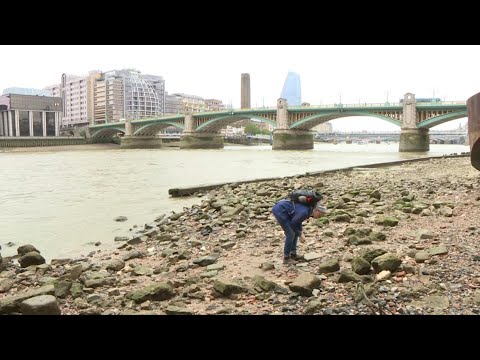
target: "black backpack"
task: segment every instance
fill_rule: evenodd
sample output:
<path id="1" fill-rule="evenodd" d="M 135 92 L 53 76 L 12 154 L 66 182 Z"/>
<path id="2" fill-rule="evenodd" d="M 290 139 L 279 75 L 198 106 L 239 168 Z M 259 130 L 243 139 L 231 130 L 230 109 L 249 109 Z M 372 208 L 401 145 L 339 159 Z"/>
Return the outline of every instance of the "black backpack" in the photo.
<path id="1" fill-rule="evenodd" d="M 316 205 L 323 197 L 320 193 L 314 190 L 294 190 L 288 197 L 288 199 L 292 200 L 292 201 L 312 206 L 312 207 Z"/>

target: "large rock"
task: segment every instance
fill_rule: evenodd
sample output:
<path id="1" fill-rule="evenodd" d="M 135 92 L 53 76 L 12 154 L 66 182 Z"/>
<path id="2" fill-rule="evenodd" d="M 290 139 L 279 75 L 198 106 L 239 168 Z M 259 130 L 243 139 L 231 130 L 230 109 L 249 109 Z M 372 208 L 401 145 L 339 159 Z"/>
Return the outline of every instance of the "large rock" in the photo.
<path id="1" fill-rule="evenodd" d="M 384 241 L 386 239 L 386 235 L 384 233 L 380 232 L 371 232 L 369 236 L 369 238 L 373 241 Z"/>
<path id="2" fill-rule="evenodd" d="M 386 253 L 373 259 L 371 263 L 373 268 L 374 268 L 377 273 L 383 270 L 388 270 L 392 272 L 393 272 L 399 267 L 401 263 L 401 259 L 394 255 L 390 253 Z"/>
<path id="3" fill-rule="evenodd" d="M 373 191 L 368 195 L 372 198 L 376 198 L 374 199 L 380 200 L 381 198 L 381 192 L 380 194 L 379 190 L 375 190 Z"/>
<path id="4" fill-rule="evenodd" d="M 423 251 L 417 251 L 419 252 L 415 253 L 415 260 L 417 263 L 421 263 L 425 262 L 425 261 L 430 259 L 431 256 L 429 252 Z"/>
<path id="5" fill-rule="evenodd" d="M 369 262 L 362 257 L 357 256 L 352 259 L 352 269 L 356 274 L 363 275 L 370 273 L 370 268 L 371 266 Z"/>
<path id="6" fill-rule="evenodd" d="M 340 267 L 338 259 L 331 259 L 321 263 L 319 266 L 318 271 L 320 274 L 324 273 L 328 273 L 337 271 L 341 268 Z"/>
<path id="7" fill-rule="evenodd" d="M 141 276 L 146 275 L 144 276 L 149 276 L 153 275 L 153 269 L 150 268 L 142 265 L 136 265 L 135 267 L 131 269 L 131 274 L 134 275 Z"/>
<path id="8" fill-rule="evenodd" d="M 399 221 L 399 220 L 394 217 L 377 216 L 375 219 L 375 223 L 379 225 L 387 226 L 391 226 L 392 227 L 397 225 Z"/>
<path id="9" fill-rule="evenodd" d="M 109 261 L 105 266 L 106 270 L 109 270 L 118 271 L 124 268 L 125 266 L 125 261 L 121 259 L 116 259 Z"/>
<path id="10" fill-rule="evenodd" d="M 361 276 L 350 270 L 342 270 L 338 279 L 339 284 L 340 283 L 349 282 L 361 282 L 363 281 Z"/>
<path id="11" fill-rule="evenodd" d="M 132 300 L 136 303 L 140 303 L 144 302 L 148 300 L 159 301 L 168 300 L 176 295 L 174 289 L 169 284 L 163 283 L 158 283 L 153 285 L 146 287 L 142 289 L 132 291 L 126 295 L 127 298 Z"/>
<path id="12" fill-rule="evenodd" d="M 19 261 L 21 268 L 25 268 L 32 265 L 40 265 L 45 263 L 45 260 L 42 255 L 36 251 L 31 251 L 18 258 L 18 263 Z"/>
<path id="13" fill-rule="evenodd" d="M 17 253 L 21 256 L 22 256 L 30 252 L 34 251 L 39 253 L 41 252 L 32 245 L 28 244 L 26 245 L 24 245 L 17 248 Z"/>
<path id="14" fill-rule="evenodd" d="M 447 207 L 441 207 L 439 211 L 441 215 L 445 216 L 446 217 L 451 217 L 453 214 L 453 210 L 451 208 Z"/>
<path id="15" fill-rule="evenodd" d="M 432 239 L 434 236 L 433 232 L 431 230 L 427 229 L 420 229 L 417 233 L 417 239 Z"/>
<path id="16" fill-rule="evenodd" d="M 20 310 L 22 314 L 27 315 L 60 315 L 61 311 L 59 305 L 55 296 L 49 295 L 40 295 L 35 297 L 30 298 L 20 303 Z"/>
<path id="17" fill-rule="evenodd" d="M 314 301 L 310 301 L 306 306 L 304 312 L 306 314 L 313 314 L 317 312 L 320 312 L 323 307 L 324 307 L 320 301 L 318 300 L 312 300 Z"/>
<path id="18" fill-rule="evenodd" d="M 308 273 L 302 273 L 291 283 L 289 285 L 290 290 L 304 296 L 312 296 L 312 291 L 315 289 L 320 287 L 322 281 L 318 277 Z"/>
<path id="19" fill-rule="evenodd" d="M 6 292 L 10 290 L 14 284 L 14 281 L 11 279 L 5 278 L 7 279 L 0 279 L 0 293 Z"/>
<path id="20" fill-rule="evenodd" d="M 257 275 L 253 278 L 254 286 L 257 288 L 259 288 L 264 291 L 270 291 L 274 290 L 277 286 L 278 285 L 274 282 L 264 278 L 263 276 Z"/>
<path id="21" fill-rule="evenodd" d="M 54 282 L 55 292 L 55 296 L 59 298 L 63 298 L 67 296 L 72 285 L 72 281 L 70 279 L 66 280 L 59 280 Z"/>
<path id="22" fill-rule="evenodd" d="M 372 249 L 368 248 L 361 252 L 360 256 L 370 263 L 371 263 L 373 259 L 386 253 L 386 250 L 380 249 Z"/>
<path id="23" fill-rule="evenodd" d="M 322 255 L 319 253 L 312 252 L 304 254 L 304 258 L 306 262 L 311 261 L 320 258 Z"/>
<path id="24" fill-rule="evenodd" d="M 439 255 L 444 255 L 448 254 L 448 250 L 446 246 L 444 245 L 439 245 L 439 246 L 431 248 L 429 251 L 429 252 L 432 256 Z"/>
<path id="25" fill-rule="evenodd" d="M 226 297 L 230 296 L 232 294 L 247 292 L 248 290 L 246 287 L 236 282 L 235 282 L 228 280 L 219 279 L 214 281 L 214 290 Z"/>
<path id="26" fill-rule="evenodd" d="M 18 294 L 0 299 L 0 314 L 7 314 L 20 311 L 19 304 L 25 300 L 39 295 L 54 295 L 55 291 L 54 285 L 50 284 L 36 289 L 31 290 L 24 293 Z"/>
<path id="27" fill-rule="evenodd" d="M 185 307 L 180 307 L 172 305 L 170 305 L 165 309 L 165 313 L 168 315 L 191 315 L 193 314 L 192 310 L 189 309 Z"/>
<path id="28" fill-rule="evenodd" d="M 211 256 L 203 256 L 205 257 L 198 258 L 193 260 L 193 263 L 202 266 L 207 266 L 213 264 L 217 259 L 217 257 Z"/>

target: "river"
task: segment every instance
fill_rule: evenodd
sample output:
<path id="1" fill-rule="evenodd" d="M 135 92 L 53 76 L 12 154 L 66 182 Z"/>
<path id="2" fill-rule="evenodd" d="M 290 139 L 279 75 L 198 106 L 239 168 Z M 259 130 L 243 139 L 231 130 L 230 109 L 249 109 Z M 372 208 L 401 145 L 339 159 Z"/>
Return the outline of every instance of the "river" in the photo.
<path id="1" fill-rule="evenodd" d="M 468 146 L 458 145 L 430 145 L 430 151 L 423 153 L 398 153 L 398 143 L 384 144 L 315 144 L 314 150 L 302 151 L 272 151 L 270 146 L 227 146 L 220 150 L 183 150 L 172 148 L 153 150 L 122 150 L 112 144 L 55 148 L 9 149 L 0 149 L 0 241 L 2 256 L 15 255 L 18 245 L 33 244 L 48 261 L 53 258 L 74 257 L 96 250 L 112 248 L 115 244 L 113 240 L 115 236 L 129 234 L 133 225 L 142 226 L 164 213 L 178 212 L 184 207 L 198 203 L 202 200 L 196 197 L 170 198 L 167 190 L 173 188 L 261 178 L 288 176 L 310 172 L 420 157 L 466 152 L 470 150 Z M 114 222 L 114 218 L 121 215 L 128 217 L 126 222 Z M 100 242 L 101 246 L 95 246 L 93 242 Z"/>

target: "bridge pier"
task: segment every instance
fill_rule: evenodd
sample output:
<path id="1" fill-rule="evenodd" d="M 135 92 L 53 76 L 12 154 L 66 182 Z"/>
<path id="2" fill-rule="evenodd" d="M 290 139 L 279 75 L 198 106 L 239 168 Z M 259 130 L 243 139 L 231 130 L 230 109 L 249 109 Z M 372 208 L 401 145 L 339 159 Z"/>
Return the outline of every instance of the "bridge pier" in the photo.
<path id="1" fill-rule="evenodd" d="M 180 143 L 180 149 L 222 149 L 224 146 L 224 138 L 222 134 L 216 133 L 193 133 L 195 132 L 186 133 L 184 132 L 181 138 Z"/>
<path id="2" fill-rule="evenodd" d="M 121 138 L 120 149 L 155 149 L 162 148 L 162 141 L 161 137 L 157 136 L 138 136 L 126 135 Z"/>
<path id="3" fill-rule="evenodd" d="M 273 133 L 273 139 L 272 150 L 309 150 L 314 148 L 313 135 L 310 131 L 300 130 L 294 130 L 276 129 Z"/>
<path id="4" fill-rule="evenodd" d="M 399 152 L 420 152 L 429 151 L 429 130 L 424 128 L 410 129 L 401 129 L 399 147 Z"/>

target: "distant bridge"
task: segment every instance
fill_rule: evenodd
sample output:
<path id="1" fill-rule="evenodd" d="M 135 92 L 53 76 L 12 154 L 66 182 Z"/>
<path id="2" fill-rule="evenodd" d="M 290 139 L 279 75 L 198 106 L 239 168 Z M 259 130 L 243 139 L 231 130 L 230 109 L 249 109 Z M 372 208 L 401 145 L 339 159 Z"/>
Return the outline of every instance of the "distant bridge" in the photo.
<path id="1" fill-rule="evenodd" d="M 349 105 L 340 104 L 292 107 L 288 105 L 285 99 L 278 99 L 276 108 L 263 108 L 227 110 L 144 119 L 131 120 L 122 122 L 93 125 L 89 127 L 90 137 L 95 138 L 111 138 L 120 131 L 126 135 L 122 140 L 122 146 L 129 147 L 155 147 L 157 133 L 172 125 L 183 132 L 181 148 L 223 148 L 223 136 L 219 133 L 222 128 L 244 119 L 255 119 L 270 124 L 275 127 L 273 138 L 273 150 L 304 149 L 313 149 L 313 127 L 331 120 L 354 116 L 364 116 L 375 117 L 395 125 L 401 128 L 400 151 L 428 151 L 429 147 L 428 133 L 430 128 L 463 117 L 467 117 L 466 101 L 422 103 L 416 103 L 414 94 L 406 93 L 402 104 L 396 103 L 355 104 Z"/>

